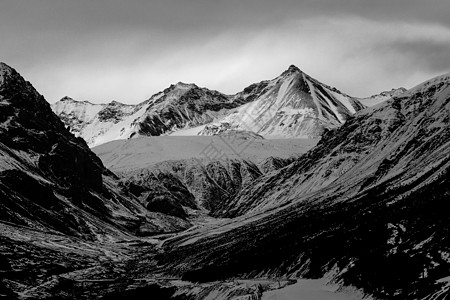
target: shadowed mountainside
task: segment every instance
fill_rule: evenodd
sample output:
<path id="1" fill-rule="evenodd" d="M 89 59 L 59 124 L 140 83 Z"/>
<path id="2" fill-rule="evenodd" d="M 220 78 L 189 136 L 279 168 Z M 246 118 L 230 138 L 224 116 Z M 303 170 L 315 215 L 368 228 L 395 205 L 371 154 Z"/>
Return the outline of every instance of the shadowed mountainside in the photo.
<path id="1" fill-rule="evenodd" d="M 183 235 L 164 244 L 164 250 L 157 259 L 172 274 L 180 274 L 187 280 L 201 281 L 222 280 L 235 277 L 296 277 L 319 278 L 330 272 L 334 272 L 334 279 L 342 283 L 355 286 L 383 299 L 417 299 L 449 296 L 449 286 L 447 279 L 449 275 L 449 218 L 445 208 L 450 197 L 450 75 L 444 75 L 428 81 L 385 103 L 364 111 L 352 118 L 342 127 L 326 134 L 317 146 L 293 164 L 279 171 L 257 180 L 257 184 L 244 190 L 225 210 L 241 216 L 224 223 L 218 228 Z M 326 177 L 330 164 L 342 165 L 352 161 L 350 167 L 330 181 Z M 263 213 L 258 209 L 268 201 L 273 202 L 270 209 Z M 255 213 L 244 215 L 253 209 Z"/>

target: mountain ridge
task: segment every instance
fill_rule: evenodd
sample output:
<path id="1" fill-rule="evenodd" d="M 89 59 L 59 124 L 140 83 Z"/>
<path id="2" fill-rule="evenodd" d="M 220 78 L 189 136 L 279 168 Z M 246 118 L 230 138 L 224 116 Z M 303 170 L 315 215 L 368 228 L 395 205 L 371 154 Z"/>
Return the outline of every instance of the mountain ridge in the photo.
<path id="1" fill-rule="evenodd" d="M 74 102 L 59 101 L 52 105 L 53 110 L 57 113 L 73 133 L 86 139 L 90 146 L 95 146 L 105 142 L 117 139 L 126 139 L 141 136 L 149 136 L 173 134 L 182 134 L 186 129 L 200 135 L 216 133 L 208 127 L 204 132 L 202 126 L 208 125 L 221 127 L 221 124 L 231 123 L 229 130 L 249 130 L 259 134 L 261 130 L 270 136 L 277 132 L 286 137 L 319 137 L 324 128 L 340 126 L 348 116 L 365 107 L 355 98 L 349 96 L 304 74 L 298 67 L 292 65 L 275 79 L 262 81 L 248 86 L 244 90 L 233 95 L 226 95 L 216 91 L 205 88 L 201 88 L 194 84 L 179 82 L 154 95 L 150 99 L 135 105 L 116 104 L 118 108 L 133 107 L 132 114 L 121 113 L 119 109 L 109 115 L 116 118 L 114 122 L 108 122 L 95 115 L 100 108 L 110 104 L 94 104 L 89 110 L 92 118 L 88 120 L 83 119 L 83 108 L 73 108 L 81 105 Z M 288 86 L 282 86 L 283 82 L 292 80 L 300 82 L 289 90 L 283 91 Z M 276 103 L 269 103 L 273 97 L 280 97 L 278 110 L 274 110 Z M 284 92 L 288 93 L 291 100 L 285 99 L 280 95 Z M 287 114 L 283 119 L 276 120 L 276 114 Z M 307 93 L 312 86 L 314 95 Z M 262 105 L 250 105 L 259 101 Z M 296 108 L 299 104 L 301 109 Z M 306 82 L 301 85 L 302 80 Z"/>

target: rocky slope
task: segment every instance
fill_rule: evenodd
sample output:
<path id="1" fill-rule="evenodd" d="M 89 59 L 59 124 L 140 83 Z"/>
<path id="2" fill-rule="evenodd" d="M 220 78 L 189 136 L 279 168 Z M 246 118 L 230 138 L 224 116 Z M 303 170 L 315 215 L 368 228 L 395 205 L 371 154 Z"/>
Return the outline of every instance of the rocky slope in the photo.
<path id="1" fill-rule="evenodd" d="M 188 135 L 213 135 L 229 130 L 251 131 L 264 136 L 275 137 L 318 138 L 325 129 L 334 128 L 343 124 L 348 117 L 364 107 L 358 100 L 319 82 L 300 71 L 297 67 L 291 66 L 288 70 L 275 79 L 254 84 L 231 96 L 199 87 L 193 84 L 178 83 L 153 96 L 148 100 L 136 105 L 127 105 L 114 102 L 107 104 L 95 105 L 88 102 L 79 102 L 66 97 L 52 105 L 54 111 L 74 134 L 85 139 L 91 147 L 116 139 L 127 139 L 139 136 L 155 136 L 190 130 Z"/>
<path id="2" fill-rule="evenodd" d="M 428 81 L 387 102 L 361 112 L 340 128 L 326 133 L 318 145 L 292 165 L 256 180 L 255 185 L 246 189 L 224 210 L 240 217 L 221 223 L 221 227 L 189 232 L 164 244 L 165 251 L 157 258 L 170 274 L 182 274 L 185 279 L 201 281 L 220 280 L 236 277 L 303 277 L 316 278 L 331 274 L 336 281 L 361 288 L 366 292 L 382 299 L 443 299 L 450 295 L 449 272 L 450 263 L 449 218 L 446 208 L 450 193 L 450 73 Z M 268 200 L 272 207 L 263 212 L 254 208 L 267 205 Z"/>

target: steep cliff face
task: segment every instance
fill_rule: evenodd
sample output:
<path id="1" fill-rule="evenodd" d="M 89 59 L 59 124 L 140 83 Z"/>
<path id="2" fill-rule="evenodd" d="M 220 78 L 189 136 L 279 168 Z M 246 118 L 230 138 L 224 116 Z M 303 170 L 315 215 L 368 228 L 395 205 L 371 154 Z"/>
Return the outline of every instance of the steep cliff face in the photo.
<path id="1" fill-rule="evenodd" d="M 430 80 L 387 102 L 361 112 L 340 128 L 326 133 L 319 144 L 295 163 L 277 172 L 256 180 L 254 185 L 245 189 L 226 210 L 238 215 L 253 211 L 259 213 L 243 215 L 203 232 L 195 231 L 172 240 L 164 245 L 167 252 L 159 256 L 160 263 L 166 266 L 169 273 L 182 274 L 186 279 L 202 281 L 219 280 L 237 276 L 252 277 L 267 276 L 272 277 L 301 276 L 313 278 L 321 277 L 330 271 L 338 282 L 362 288 L 367 292 L 383 299 L 431 299 L 449 296 L 449 217 L 445 210 L 450 194 L 450 74 Z M 329 177 L 335 170 L 342 170 L 340 176 Z M 263 213 L 268 198 L 272 208 Z"/>

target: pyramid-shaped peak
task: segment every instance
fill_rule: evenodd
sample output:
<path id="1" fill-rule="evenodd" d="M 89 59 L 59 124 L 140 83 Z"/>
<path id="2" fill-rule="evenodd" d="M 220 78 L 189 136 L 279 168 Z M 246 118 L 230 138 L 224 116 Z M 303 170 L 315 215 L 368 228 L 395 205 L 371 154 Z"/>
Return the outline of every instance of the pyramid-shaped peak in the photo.
<path id="1" fill-rule="evenodd" d="M 301 72 L 301 71 L 298 67 L 294 65 L 290 65 L 288 69 L 288 71 L 295 72 Z"/>
<path id="2" fill-rule="evenodd" d="M 302 73 L 302 72 L 298 67 L 294 65 L 290 65 L 288 69 L 282 73 L 282 76 L 287 76 L 293 74 L 297 74 Z"/>

